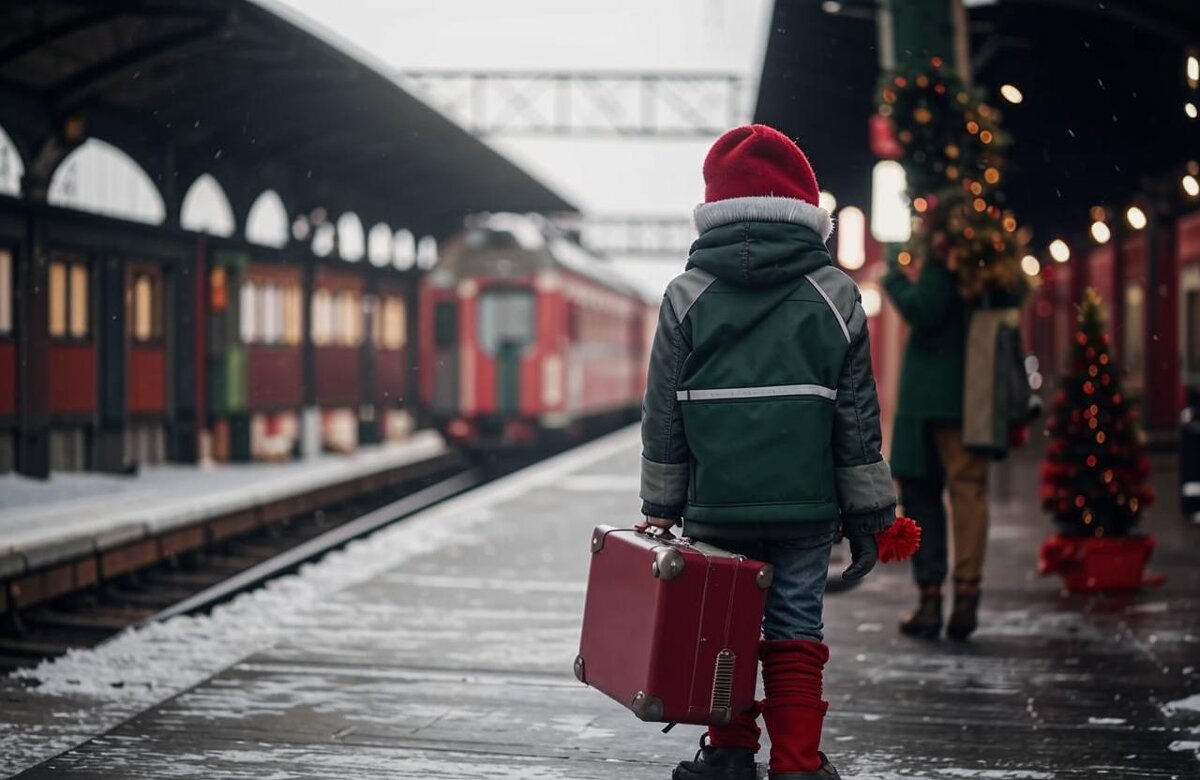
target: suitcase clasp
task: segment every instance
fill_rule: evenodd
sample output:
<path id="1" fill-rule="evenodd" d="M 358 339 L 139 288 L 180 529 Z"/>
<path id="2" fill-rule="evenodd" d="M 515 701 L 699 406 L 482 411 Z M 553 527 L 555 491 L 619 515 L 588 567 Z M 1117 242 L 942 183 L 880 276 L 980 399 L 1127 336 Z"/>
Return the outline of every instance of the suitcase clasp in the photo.
<path id="1" fill-rule="evenodd" d="M 655 558 L 651 567 L 653 576 L 664 581 L 669 581 L 679 577 L 683 572 L 686 563 L 683 556 L 676 548 L 665 546 L 655 548 Z"/>

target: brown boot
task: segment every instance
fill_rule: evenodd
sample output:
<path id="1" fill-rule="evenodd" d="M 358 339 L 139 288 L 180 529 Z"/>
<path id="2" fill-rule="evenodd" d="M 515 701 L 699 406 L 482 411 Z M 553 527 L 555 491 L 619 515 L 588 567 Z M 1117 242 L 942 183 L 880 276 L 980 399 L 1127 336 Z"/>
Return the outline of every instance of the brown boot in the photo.
<path id="1" fill-rule="evenodd" d="M 980 589 L 978 581 L 956 581 L 954 604 L 947 627 L 947 637 L 956 641 L 964 641 L 975 631 L 978 625 L 977 612 L 980 599 Z"/>
<path id="2" fill-rule="evenodd" d="M 939 636 L 943 621 L 943 602 L 940 585 L 920 585 L 920 599 L 918 607 L 915 611 L 904 618 L 900 623 L 900 631 L 906 635 L 920 638 L 935 639 Z"/>

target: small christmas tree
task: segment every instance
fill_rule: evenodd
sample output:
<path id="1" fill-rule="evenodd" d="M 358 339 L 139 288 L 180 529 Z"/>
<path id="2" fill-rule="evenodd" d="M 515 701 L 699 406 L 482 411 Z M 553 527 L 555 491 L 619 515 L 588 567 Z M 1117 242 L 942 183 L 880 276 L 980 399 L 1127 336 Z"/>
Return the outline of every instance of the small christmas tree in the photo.
<path id="1" fill-rule="evenodd" d="M 1046 430 L 1051 438 L 1042 469 L 1041 499 L 1063 536 L 1126 537 L 1137 523 L 1141 511 L 1153 502 L 1153 491 L 1146 483 L 1150 470 L 1135 412 L 1121 388 L 1118 369 L 1110 354 L 1103 309 L 1097 292 L 1087 289 L 1080 311 L 1069 366 L 1056 395 Z"/>

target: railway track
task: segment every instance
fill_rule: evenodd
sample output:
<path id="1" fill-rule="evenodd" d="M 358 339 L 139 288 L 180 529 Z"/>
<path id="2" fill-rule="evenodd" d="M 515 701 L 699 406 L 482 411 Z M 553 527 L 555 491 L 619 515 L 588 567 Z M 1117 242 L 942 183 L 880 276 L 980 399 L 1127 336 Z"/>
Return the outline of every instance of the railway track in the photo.
<path id="1" fill-rule="evenodd" d="M 315 509 L 169 559 L 88 588 L 72 592 L 26 610 L 6 612 L 0 619 L 0 675 L 76 650 L 97 645 L 128 627 L 164 620 L 178 615 L 203 613 L 221 603 L 394 522 L 530 464 L 553 453 L 544 451 L 471 462 L 465 457 L 454 458 L 433 473 L 425 473 L 398 484 Z"/>

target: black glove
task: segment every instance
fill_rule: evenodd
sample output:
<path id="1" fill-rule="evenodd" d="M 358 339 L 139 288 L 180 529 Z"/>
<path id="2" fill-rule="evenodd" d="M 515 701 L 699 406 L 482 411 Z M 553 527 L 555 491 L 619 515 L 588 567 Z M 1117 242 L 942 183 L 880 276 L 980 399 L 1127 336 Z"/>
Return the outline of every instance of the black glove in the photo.
<path id="1" fill-rule="evenodd" d="M 855 582 L 866 576 L 875 566 L 878 560 L 878 547 L 875 534 L 864 534 L 850 535 L 846 537 L 849 542 L 852 560 L 851 564 L 842 574 L 843 580 L 847 582 Z"/>

